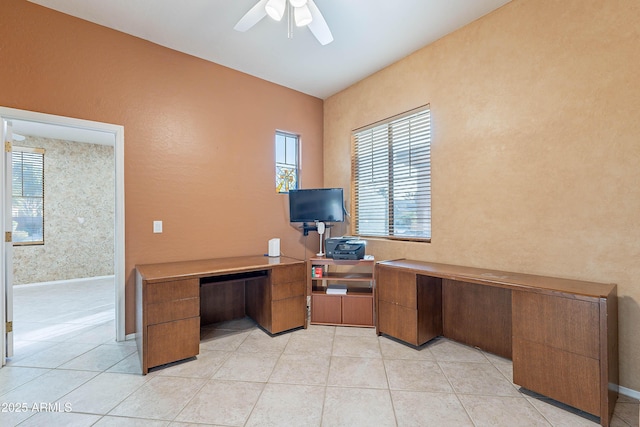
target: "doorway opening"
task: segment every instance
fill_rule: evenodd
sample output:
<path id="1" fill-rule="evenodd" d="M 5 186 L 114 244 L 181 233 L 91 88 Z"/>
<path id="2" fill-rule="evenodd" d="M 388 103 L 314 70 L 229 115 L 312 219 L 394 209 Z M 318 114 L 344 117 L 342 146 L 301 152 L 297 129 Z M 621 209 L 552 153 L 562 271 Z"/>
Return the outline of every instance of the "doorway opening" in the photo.
<path id="1" fill-rule="evenodd" d="M 76 143 L 105 145 L 113 148 L 113 172 L 111 176 L 113 188 L 113 275 L 114 279 L 115 335 L 117 341 L 123 341 L 125 337 L 125 316 L 124 295 L 125 291 L 124 262 L 124 127 L 116 125 L 0 107 L 0 115 L 3 125 L 3 134 L 9 129 L 12 135 L 3 135 L 6 141 L 10 141 L 14 134 L 48 138 Z M 2 288 L 3 302 L 0 306 L 3 319 L 12 320 L 13 288 L 13 247 L 6 240 L 2 248 L 2 260 L 5 273 L 2 278 Z M 11 353 L 12 343 L 11 324 L 3 322 L 2 346 L 3 364 L 7 353 Z M 11 175 L 7 170 L 6 158 L 2 179 L 3 200 L 7 201 L 7 193 L 12 183 L 7 181 Z M 8 233 L 11 222 L 7 217 L 12 215 L 10 210 L 4 209 L 2 213 L 3 217 L 3 232 Z M 85 214 L 76 212 L 69 212 L 69 219 L 79 224 L 86 222 Z M 20 141 L 13 144 L 20 145 Z"/>

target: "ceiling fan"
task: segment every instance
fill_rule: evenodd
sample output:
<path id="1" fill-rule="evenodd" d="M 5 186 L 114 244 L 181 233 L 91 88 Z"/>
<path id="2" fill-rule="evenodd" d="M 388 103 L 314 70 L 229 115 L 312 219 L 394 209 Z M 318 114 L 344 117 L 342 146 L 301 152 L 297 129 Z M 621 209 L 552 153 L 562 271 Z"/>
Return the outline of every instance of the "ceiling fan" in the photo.
<path id="1" fill-rule="evenodd" d="M 333 41 L 333 36 L 323 16 L 313 0 L 259 0 L 240 20 L 233 28 L 238 31 L 244 32 L 250 29 L 267 15 L 279 22 L 287 11 L 288 16 L 289 38 L 292 38 L 293 22 L 298 27 L 302 27 L 307 26 L 312 33 L 321 44 L 325 45 Z"/>

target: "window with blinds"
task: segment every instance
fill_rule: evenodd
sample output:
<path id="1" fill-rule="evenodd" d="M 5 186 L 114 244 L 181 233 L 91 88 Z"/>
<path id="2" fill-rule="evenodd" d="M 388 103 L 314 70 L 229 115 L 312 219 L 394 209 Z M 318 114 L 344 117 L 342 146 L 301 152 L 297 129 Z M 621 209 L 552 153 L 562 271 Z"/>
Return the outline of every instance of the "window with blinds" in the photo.
<path id="1" fill-rule="evenodd" d="M 44 149 L 32 148 L 14 147 L 12 154 L 12 240 L 14 245 L 21 245 L 44 244 Z"/>
<path id="2" fill-rule="evenodd" d="M 353 219 L 353 233 L 360 236 L 383 237 L 412 240 L 431 241 L 431 200 L 430 109 L 428 105 L 357 130 L 352 133 L 353 148 L 352 165 Z"/>

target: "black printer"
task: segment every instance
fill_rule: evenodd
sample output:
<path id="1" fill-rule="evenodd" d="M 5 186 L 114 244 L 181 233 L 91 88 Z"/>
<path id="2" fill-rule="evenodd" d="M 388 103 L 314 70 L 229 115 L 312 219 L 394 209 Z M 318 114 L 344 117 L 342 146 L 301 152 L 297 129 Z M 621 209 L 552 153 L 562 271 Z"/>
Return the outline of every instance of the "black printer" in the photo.
<path id="1" fill-rule="evenodd" d="M 338 244 L 345 243 L 351 240 L 357 240 L 357 238 L 353 236 L 342 236 L 340 237 L 329 238 L 325 240 L 325 249 L 327 258 L 334 258 L 334 250 Z"/>
<path id="2" fill-rule="evenodd" d="M 326 257 L 338 260 L 355 260 L 364 259 L 366 242 L 355 237 L 351 236 L 341 236 L 343 237 L 330 238 L 325 240 Z"/>

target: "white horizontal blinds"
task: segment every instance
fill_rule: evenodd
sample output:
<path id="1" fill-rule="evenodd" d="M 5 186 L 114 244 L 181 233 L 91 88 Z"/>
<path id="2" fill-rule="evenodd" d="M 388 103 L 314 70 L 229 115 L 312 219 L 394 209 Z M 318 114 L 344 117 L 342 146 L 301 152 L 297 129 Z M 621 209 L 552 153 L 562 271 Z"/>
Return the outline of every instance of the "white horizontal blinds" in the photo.
<path id="1" fill-rule="evenodd" d="M 430 112 L 427 106 L 353 132 L 354 153 L 352 161 L 355 233 L 359 235 L 401 238 L 416 240 L 428 240 L 431 236 L 431 217 Z"/>
<path id="2" fill-rule="evenodd" d="M 12 239 L 15 244 L 42 244 L 44 240 L 44 149 L 14 147 L 12 154 Z"/>
<path id="3" fill-rule="evenodd" d="M 388 144 L 388 132 L 386 126 L 379 126 L 363 131 L 354 134 L 354 153 L 352 169 L 354 176 L 352 187 L 354 192 L 355 224 L 355 230 L 357 235 L 378 236 L 389 236 L 389 212 L 390 172 L 389 168 L 390 160 L 390 154 Z"/>

